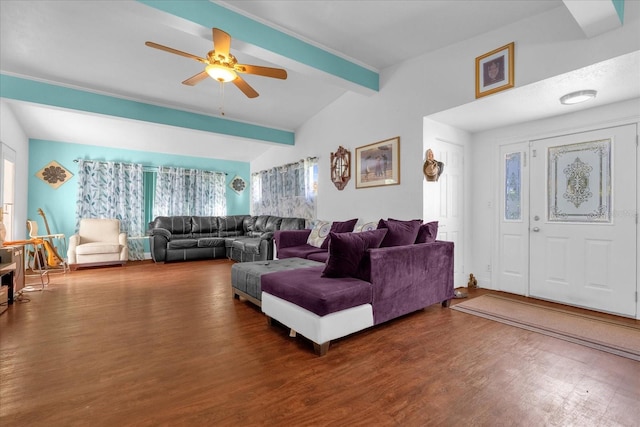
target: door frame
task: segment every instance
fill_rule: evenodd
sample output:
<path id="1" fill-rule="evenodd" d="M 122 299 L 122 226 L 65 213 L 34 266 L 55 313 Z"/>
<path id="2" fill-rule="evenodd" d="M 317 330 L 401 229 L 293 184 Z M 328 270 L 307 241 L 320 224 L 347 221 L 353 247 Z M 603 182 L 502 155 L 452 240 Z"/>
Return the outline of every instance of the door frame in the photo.
<path id="1" fill-rule="evenodd" d="M 553 127 L 540 133 L 524 131 L 518 135 L 501 140 L 496 143 L 494 154 L 497 168 L 493 178 L 498 181 L 501 174 L 500 156 L 501 146 L 527 141 L 529 145 L 529 156 L 530 158 L 531 142 L 540 139 L 559 137 L 601 129 L 626 125 L 635 124 L 637 130 L 636 139 L 637 153 L 636 164 L 637 192 L 636 223 L 638 223 L 636 237 L 636 245 L 639 254 L 640 252 L 640 158 L 639 136 L 640 132 L 640 116 L 634 115 L 626 117 L 573 126 L 567 128 Z M 500 230 L 501 207 L 499 202 L 501 189 L 496 184 L 493 198 L 494 214 L 493 222 L 494 230 Z M 636 319 L 640 320 L 640 263 L 636 263 Z M 493 259 L 497 261 L 501 259 L 499 239 L 496 237 L 492 242 L 492 249 Z M 495 281 L 495 274 L 491 272 L 491 289 L 497 289 Z M 529 296 L 529 290 L 527 286 L 527 291 L 525 296 Z"/>

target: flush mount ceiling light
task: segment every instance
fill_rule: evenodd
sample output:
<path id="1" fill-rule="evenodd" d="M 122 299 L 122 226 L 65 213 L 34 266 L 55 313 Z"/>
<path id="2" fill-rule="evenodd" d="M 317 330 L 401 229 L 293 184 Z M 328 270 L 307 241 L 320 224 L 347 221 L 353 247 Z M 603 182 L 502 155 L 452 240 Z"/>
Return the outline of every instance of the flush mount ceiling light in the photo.
<path id="1" fill-rule="evenodd" d="M 593 90 L 581 90 L 583 91 L 578 91 L 570 93 L 565 95 L 560 98 L 560 102 L 565 105 L 571 105 L 587 101 L 591 99 L 596 97 L 597 91 Z"/>

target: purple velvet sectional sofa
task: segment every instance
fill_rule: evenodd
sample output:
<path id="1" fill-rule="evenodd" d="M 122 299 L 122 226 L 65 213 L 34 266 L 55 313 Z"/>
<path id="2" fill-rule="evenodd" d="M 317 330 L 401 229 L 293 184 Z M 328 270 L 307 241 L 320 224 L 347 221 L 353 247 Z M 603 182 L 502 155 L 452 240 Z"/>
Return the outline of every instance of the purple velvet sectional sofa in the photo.
<path id="1" fill-rule="evenodd" d="M 359 233 L 330 233 L 326 264 L 266 274 L 261 277 L 262 310 L 270 320 L 274 319 L 311 340 L 317 354 L 324 355 L 329 349 L 330 341 L 438 303 L 446 308 L 454 295 L 453 272 L 454 246 L 452 242 L 436 241 L 437 223 L 422 224 L 421 220 L 401 221 L 391 219 L 378 223 L 378 229 Z M 317 252 L 303 246 L 304 229 L 275 232 L 276 244 L 279 258 L 287 256 L 307 257 Z M 282 249 L 298 247 L 290 252 Z M 416 243 L 420 234 L 422 242 Z"/>

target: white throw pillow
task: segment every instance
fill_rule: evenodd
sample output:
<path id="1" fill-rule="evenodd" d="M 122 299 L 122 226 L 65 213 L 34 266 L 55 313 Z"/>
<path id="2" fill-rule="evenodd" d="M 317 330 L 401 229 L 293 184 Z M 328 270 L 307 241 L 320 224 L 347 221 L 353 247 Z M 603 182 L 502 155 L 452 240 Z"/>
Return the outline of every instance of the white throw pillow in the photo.
<path id="1" fill-rule="evenodd" d="M 354 232 L 360 233 L 359 232 L 371 231 L 377 229 L 377 222 L 368 222 L 357 226 L 354 230 Z"/>
<path id="2" fill-rule="evenodd" d="M 331 228 L 332 222 L 326 221 L 316 221 L 309 236 L 308 235 L 307 244 L 315 247 L 320 248 L 325 239 L 328 235 Z"/>

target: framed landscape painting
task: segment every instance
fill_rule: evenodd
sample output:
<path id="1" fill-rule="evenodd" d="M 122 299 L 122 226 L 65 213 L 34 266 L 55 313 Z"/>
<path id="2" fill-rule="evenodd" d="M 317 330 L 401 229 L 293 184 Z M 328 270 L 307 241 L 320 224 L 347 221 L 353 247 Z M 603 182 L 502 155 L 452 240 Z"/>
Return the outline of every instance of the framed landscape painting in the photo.
<path id="1" fill-rule="evenodd" d="M 356 188 L 362 188 L 400 184 L 400 136 L 397 137 L 356 148 L 355 150 L 356 164 Z"/>
<path id="2" fill-rule="evenodd" d="M 514 43 L 512 42 L 476 58 L 476 98 L 478 98 L 500 91 L 510 88 L 514 86 Z"/>

